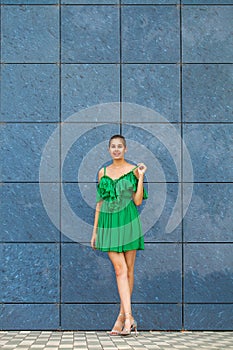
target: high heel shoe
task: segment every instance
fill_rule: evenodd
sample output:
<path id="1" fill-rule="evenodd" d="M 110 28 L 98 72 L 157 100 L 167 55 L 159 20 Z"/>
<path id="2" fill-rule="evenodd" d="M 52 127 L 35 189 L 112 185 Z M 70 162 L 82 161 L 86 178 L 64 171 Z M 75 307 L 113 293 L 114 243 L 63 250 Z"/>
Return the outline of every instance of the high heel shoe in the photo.
<path id="1" fill-rule="evenodd" d="M 132 331 L 134 330 L 135 332 L 136 338 L 138 334 L 137 329 L 137 323 L 133 318 L 133 323 L 131 323 L 130 328 L 124 327 L 124 328 L 121 332 L 120 334 L 123 336 L 126 336 L 131 334 L 131 330 Z M 131 313 L 125 313 L 125 319 L 129 319 L 130 320 Z M 126 316 L 127 315 L 129 316 Z"/>
<path id="2" fill-rule="evenodd" d="M 113 328 L 109 333 L 109 335 L 113 336 L 117 336 L 121 334 L 122 328 L 123 330 L 124 321 L 121 320 L 122 316 L 124 316 L 123 312 L 122 314 L 121 312 L 118 316 Z M 121 328 L 119 325 L 120 329 L 120 330 L 115 329 L 116 326 L 117 328 L 117 323 L 121 323 Z"/>

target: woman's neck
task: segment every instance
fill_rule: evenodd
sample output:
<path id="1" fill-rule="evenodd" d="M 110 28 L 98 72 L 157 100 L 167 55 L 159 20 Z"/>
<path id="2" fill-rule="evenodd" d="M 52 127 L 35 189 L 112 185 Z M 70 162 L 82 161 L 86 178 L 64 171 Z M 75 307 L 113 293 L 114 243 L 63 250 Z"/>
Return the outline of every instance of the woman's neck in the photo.
<path id="1" fill-rule="evenodd" d="M 126 159 L 121 159 L 117 160 L 114 160 L 112 164 L 113 167 L 116 168 L 120 168 L 126 165 L 128 163 L 124 160 Z"/>

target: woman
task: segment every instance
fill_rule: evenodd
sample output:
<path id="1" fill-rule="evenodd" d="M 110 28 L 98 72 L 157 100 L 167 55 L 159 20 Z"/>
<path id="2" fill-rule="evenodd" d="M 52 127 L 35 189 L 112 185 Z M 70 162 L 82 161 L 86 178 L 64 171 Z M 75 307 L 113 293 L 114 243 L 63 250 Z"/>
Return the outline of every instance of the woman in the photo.
<path id="1" fill-rule="evenodd" d="M 132 315 L 131 308 L 131 297 L 133 289 L 134 279 L 134 266 L 136 255 L 136 250 L 144 250 L 144 239 L 138 211 L 136 206 L 140 205 L 148 196 L 143 186 L 144 175 L 147 168 L 143 163 L 139 163 L 136 167 L 126 161 L 124 157 L 127 150 L 125 138 L 121 135 L 113 135 L 109 142 L 109 151 L 113 161 L 111 165 L 101 168 L 98 174 L 97 200 L 93 232 L 91 243 L 92 248 L 107 252 L 115 270 L 116 277 L 119 295 L 121 301 L 119 314 L 110 335 L 129 335 L 133 329 L 137 336 L 137 324 Z"/>

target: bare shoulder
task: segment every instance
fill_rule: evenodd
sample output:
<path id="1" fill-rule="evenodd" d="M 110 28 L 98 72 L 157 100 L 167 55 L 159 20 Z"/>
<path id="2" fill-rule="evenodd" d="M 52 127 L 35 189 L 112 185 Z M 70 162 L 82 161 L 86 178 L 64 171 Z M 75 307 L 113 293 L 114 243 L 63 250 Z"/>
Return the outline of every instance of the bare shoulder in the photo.
<path id="1" fill-rule="evenodd" d="M 100 169 L 98 173 L 98 180 L 99 180 L 103 177 L 104 173 L 104 167 Z"/>
<path id="2" fill-rule="evenodd" d="M 127 163 L 127 169 L 128 171 L 132 171 L 134 169 L 136 169 L 134 170 L 135 173 L 135 170 L 136 170 L 137 170 L 135 165 L 130 163 Z"/>

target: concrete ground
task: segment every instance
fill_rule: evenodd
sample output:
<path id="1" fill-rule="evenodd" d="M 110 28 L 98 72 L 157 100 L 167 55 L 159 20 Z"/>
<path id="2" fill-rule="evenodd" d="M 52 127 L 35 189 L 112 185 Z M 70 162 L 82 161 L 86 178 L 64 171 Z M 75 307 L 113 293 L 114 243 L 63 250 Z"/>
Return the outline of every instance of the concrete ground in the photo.
<path id="1" fill-rule="evenodd" d="M 141 350 L 151 349 L 172 350 L 185 350 L 183 349 L 196 350 L 202 349 L 209 350 L 233 350 L 233 332 L 227 331 L 223 332 L 215 331 L 191 332 L 192 331 L 178 332 L 149 331 L 151 332 L 140 331 L 137 338 L 134 333 L 128 337 L 116 336 L 110 336 L 107 332 L 101 331 L 92 332 L 74 331 L 0 331 L 0 350 L 6 349 L 11 350 L 17 349 L 20 350 L 27 350 L 31 349 L 38 350 L 68 350 L 72 349 L 79 350 L 95 350 L 99 349 L 110 350 L 130 349 Z"/>

